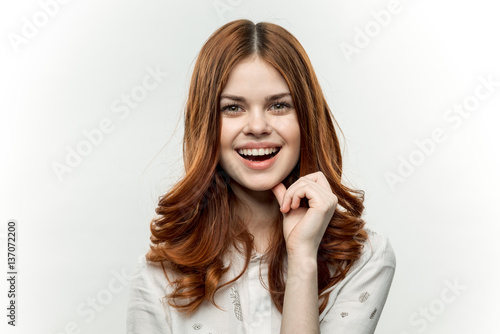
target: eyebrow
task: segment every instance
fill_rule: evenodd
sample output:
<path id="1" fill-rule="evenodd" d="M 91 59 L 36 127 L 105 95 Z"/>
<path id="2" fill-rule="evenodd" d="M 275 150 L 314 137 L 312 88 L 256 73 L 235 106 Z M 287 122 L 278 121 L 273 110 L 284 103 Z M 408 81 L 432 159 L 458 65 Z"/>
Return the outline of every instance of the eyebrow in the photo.
<path id="1" fill-rule="evenodd" d="M 222 100 L 224 98 L 230 99 L 236 101 L 245 103 L 246 101 L 244 97 L 240 96 L 233 95 L 227 94 L 223 94 L 225 95 L 221 95 L 220 98 Z M 265 101 L 267 102 L 281 98 L 285 96 L 291 96 L 291 94 L 287 92 L 285 93 L 281 93 L 272 95 L 265 97 Z"/>

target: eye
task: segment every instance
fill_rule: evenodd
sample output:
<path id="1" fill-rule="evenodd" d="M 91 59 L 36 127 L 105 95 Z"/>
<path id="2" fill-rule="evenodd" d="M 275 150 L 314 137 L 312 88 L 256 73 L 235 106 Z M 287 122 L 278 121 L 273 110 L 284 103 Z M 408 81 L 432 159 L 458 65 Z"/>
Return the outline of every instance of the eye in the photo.
<path id="1" fill-rule="evenodd" d="M 293 107 L 289 104 L 285 102 L 274 102 L 272 106 L 274 110 L 280 111 L 285 111 L 290 108 L 292 108 Z"/>
<path id="2" fill-rule="evenodd" d="M 221 108 L 221 111 L 226 113 L 229 114 L 234 114 L 240 111 L 240 110 L 237 109 L 241 109 L 241 106 L 237 105 L 239 104 L 229 104 Z"/>

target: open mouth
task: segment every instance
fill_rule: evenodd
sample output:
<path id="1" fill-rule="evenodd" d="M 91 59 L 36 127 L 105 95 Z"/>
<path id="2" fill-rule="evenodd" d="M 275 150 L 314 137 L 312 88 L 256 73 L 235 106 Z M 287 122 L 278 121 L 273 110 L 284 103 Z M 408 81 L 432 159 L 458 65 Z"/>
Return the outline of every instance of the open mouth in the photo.
<path id="1" fill-rule="evenodd" d="M 281 148 L 282 147 L 277 147 L 277 148 L 262 150 L 239 150 L 237 151 L 240 156 L 245 159 L 251 161 L 264 161 L 272 158 L 278 154 Z"/>

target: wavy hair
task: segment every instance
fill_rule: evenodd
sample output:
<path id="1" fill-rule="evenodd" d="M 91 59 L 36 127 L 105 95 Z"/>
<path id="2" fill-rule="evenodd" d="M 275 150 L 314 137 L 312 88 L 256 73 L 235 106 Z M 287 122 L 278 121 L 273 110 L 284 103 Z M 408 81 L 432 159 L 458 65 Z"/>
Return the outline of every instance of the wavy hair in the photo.
<path id="1" fill-rule="evenodd" d="M 236 197 L 229 186 L 229 177 L 219 165 L 221 120 L 219 99 L 230 72 L 237 63 L 251 56 L 258 56 L 276 69 L 286 81 L 290 90 L 300 126 L 301 149 L 299 162 L 283 182 L 287 188 L 300 177 L 318 171 L 323 172 L 338 200 L 337 208 L 322 239 L 318 252 L 318 281 L 319 313 L 324 310 L 328 302 L 330 289 L 344 278 L 351 267 L 360 256 L 364 241 L 368 239 L 361 216 L 364 209 L 364 191 L 352 189 L 342 184 L 342 160 L 341 151 L 334 123 L 338 125 L 327 104 L 308 56 L 298 40 L 284 28 L 268 22 L 260 22 L 256 24 L 249 20 L 243 19 L 227 23 L 214 32 L 204 44 L 197 58 L 192 74 L 188 97 L 185 107 L 185 125 L 183 143 L 184 175 L 166 194 L 160 197 L 156 212 L 157 216 L 151 222 L 150 248 L 146 256 L 147 260 L 161 263 L 165 276 L 173 287 L 173 292 L 167 295 L 170 305 L 190 315 L 206 300 L 219 308 L 214 299 L 217 290 L 234 282 L 243 275 L 248 266 L 253 248 L 253 238 L 235 212 Z M 283 219 L 280 212 L 272 223 L 271 246 L 265 256 L 269 266 L 268 276 L 270 296 L 278 310 L 282 312 L 286 281 L 284 277 L 286 249 L 282 228 Z M 224 284 L 220 284 L 224 275 L 230 269 L 224 266 L 223 257 L 232 245 L 245 256 L 244 269 L 233 279 Z M 177 277 L 173 283 L 167 274 L 167 269 Z"/>

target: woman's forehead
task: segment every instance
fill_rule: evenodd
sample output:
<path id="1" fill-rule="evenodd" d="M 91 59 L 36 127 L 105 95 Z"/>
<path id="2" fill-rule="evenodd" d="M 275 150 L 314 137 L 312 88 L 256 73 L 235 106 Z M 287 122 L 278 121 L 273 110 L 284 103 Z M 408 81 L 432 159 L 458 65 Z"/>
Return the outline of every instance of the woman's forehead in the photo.
<path id="1" fill-rule="evenodd" d="M 241 62 L 236 65 L 229 74 L 227 82 L 221 94 L 221 99 L 229 96 L 243 98 L 260 97 L 270 98 L 270 96 L 291 93 L 285 80 L 277 70 L 259 58 L 247 60 Z"/>

